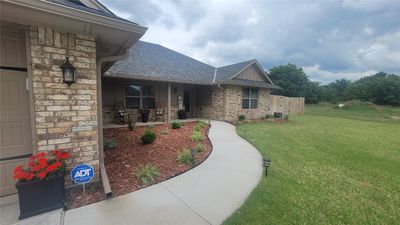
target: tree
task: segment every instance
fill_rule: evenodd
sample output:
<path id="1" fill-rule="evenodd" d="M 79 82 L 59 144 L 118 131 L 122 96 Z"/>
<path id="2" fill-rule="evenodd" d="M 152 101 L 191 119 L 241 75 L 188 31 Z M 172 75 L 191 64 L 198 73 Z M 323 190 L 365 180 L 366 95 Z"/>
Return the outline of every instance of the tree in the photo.
<path id="1" fill-rule="evenodd" d="M 322 95 L 322 90 L 317 82 L 310 81 L 308 77 L 301 67 L 300 67 L 290 63 L 286 65 L 282 65 L 275 67 L 271 68 L 269 72 L 269 77 L 274 83 L 282 88 L 282 90 L 278 90 L 273 92 L 273 94 L 282 95 L 290 97 L 305 97 L 305 103 L 317 103 Z"/>
<path id="2" fill-rule="evenodd" d="M 400 105 L 400 76 L 392 74 L 388 74 L 383 72 L 380 72 L 374 75 L 362 78 L 350 84 L 346 94 L 345 98 L 349 100 L 354 99 L 358 99 L 364 101 L 368 101 L 372 102 L 376 104 L 389 105 Z"/>

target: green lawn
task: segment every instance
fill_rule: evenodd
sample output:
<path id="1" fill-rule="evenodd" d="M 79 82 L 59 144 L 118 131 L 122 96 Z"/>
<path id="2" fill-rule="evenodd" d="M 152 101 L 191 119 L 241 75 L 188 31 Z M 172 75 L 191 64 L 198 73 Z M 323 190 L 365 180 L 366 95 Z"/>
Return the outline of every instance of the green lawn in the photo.
<path id="1" fill-rule="evenodd" d="M 238 133 L 254 145 L 264 157 L 272 158 L 272 164 L 267 178 L 263 178 L 243 206 L 233 215 L 224 224 L 378 224 L 400 224 L 400 123 L 396 120 L 390 118 L 390 116 L 400 116 L 400 108 L 387 108 L 383 111 L 365 110 L 349 110 L 335 109 L 330 106 L 306 106 L 306 115 L 290 117 L 291 123 L 269 123 L 265 122 L 241 125 L 237 129 Z"/>

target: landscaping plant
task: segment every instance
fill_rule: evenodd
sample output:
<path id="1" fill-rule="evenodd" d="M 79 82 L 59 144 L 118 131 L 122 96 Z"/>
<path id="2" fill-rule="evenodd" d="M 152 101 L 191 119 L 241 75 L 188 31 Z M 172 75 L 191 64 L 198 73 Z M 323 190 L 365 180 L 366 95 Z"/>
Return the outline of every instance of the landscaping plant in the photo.
<path id="1" fill-rule="evenodd" d="M 162 135 L 167 135 L 169 133 L 168 130 L 163 130 L 159 133 Z"/>
<path id="2" fill-rule="evenodd" d="M 171 126 L 173 130 L 174 129 L 178 129 L 181 128 L 182 124 L 178 122 L 172 122 Z"/>
<path id="3" fill-rule="evenodd" d="M 130 112 L 128 115 L 127 121 L 128 125 L 128 129 L 131 131 L 133 131 L 134 127 L 135 127 L 135 123 L 133 119 L 133 116 Z"/>
<path id="4" fill-rule="evenodd" d="M 244 115 L 239 115 L 238 117 L 239 121 L 243 121 L 246 120 L 246 116 Z"/>
<path id="5" fill-rule="evenodd" d="M 194 131 L 192 135 L 191 136 L 191 140 L 195 142 L 199 142 L 203 140 L 203 136 L 201 132 L 199 131 Z"/>
<path id="6" fill-rule="evenodd" d="M 199 143 L 193 148 L 198 152 L 200 152 L 204 151 L 205 148 L 203 144 Z"/>
<path id="7" fill-rule="evenodd" d="M 146 130 L 144 134 L 142 135 L 140 139 L 143 145 L 144 144 L 150 144 L 154 142 L 156 138 L 156 136 L 155 132 L 154 132 L 150 130 Z"/>
<path id="8" fill-rule="evenodd" d="M 138 171 L 134 174 L 136 175 L 138 179 L 140 179 L 143 184 L 146 185 L 153 183 L 155 180 L 160 174 L 156 166 L 149 164 L 148 164 L 138 169 Z"/>
<path id="9" fill-rule="evenodd" d="M 202 128 L 203 128 L 207 127 L 207 123 L 204 121 L 200 121 L 202 120 L 198 121 L 197 120 L 197 125 L 195 126 L 198 126 Z"/>
<path id="10" fill-rule="evenodd" d="M 179 163 L 188 165 L 192 166 L 194 163 L 194 158 L 189 149 L 184 149 L 182 152 L 178 153 L 177 160 Z"/>
<path id="11" fill-rule="evenodd" d="M 109 138 L 111 139 L 105 139 L 104 142 L 104 148 L 107 149 L 112 149 L 117 147 L 118 145 L 117 140 L 113 138 Z"/>
<path id="12" fill-rule="evenodd" d="M 289 119 L 289 114 L 286 114 L 284 117 L 284 119 L 288 121 Z"/>

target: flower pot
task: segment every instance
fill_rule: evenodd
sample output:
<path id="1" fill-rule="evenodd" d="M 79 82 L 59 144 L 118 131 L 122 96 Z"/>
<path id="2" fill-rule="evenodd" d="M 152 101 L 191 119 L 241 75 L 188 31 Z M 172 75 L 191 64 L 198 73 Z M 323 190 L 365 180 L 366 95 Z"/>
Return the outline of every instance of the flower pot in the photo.
<path id="1" fill-rule="evenodd" d="M 149 117 L 149 113 L 151 112 L 147 111 L 142 111 L 141 114 L 141 118 L 142 122 L 146 123 L 147 121 L 148 123 Z"/>
<path id="2" fill-rule="evenodd" d="M 186 112 L 183 110 L 179 110 L 178 113 L 178 119 L 186 119 L 187 117 Z"/>
<path id="3" fill-rule="evenodd" d="M 64 173 L 59 175 L 59 176 L 45 180 L 38 180 L 22 182 L 20 181 L 16 183 L 16 186 L 18 193 L 20 209 L 20 214 L 19 219 L 23 219 L 46 212 L 65 207 L 64 206 Z"/>

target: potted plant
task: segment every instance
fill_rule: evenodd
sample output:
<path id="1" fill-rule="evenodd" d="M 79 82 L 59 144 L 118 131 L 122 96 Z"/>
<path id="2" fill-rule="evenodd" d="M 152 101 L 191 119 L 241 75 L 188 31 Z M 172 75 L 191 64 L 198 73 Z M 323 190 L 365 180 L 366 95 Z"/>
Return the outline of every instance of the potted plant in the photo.
<path id="1" fill-rule="evenodd" d="M 19 219 L 22 219 L 53 210 L 64 207 L 64 176 L 66 165 L 65 161 L 70 157 L 70 153 L 54 150 L 50 154 L 43 152 L 37 154 L 30 157 L 30 161 L 27 168 L 20 165 L 15 168 L 13 177 L 17 180 L 16 186 L 18 193 L 20 209 L 20 214 Z"/>
<path id="2" fill-rule="evenodd" d="M 146 109 L 140 109 L 139 112 L 141 115 L 142 122 L 146 123 L 147 121 L 148 123 L 149 117 L 150 110 Z"/>
<path id="3" fill-rule="evenodd" d="M 178 110 L 178 118 L 181 119 L 186 119 L 187 118 L 186 111 L 182 109 L 180 110 Z"/>

